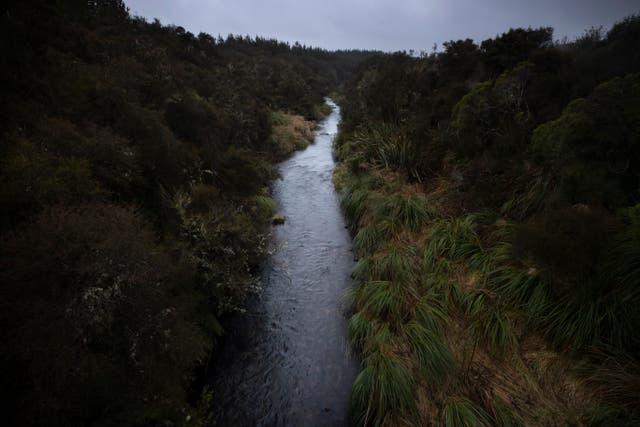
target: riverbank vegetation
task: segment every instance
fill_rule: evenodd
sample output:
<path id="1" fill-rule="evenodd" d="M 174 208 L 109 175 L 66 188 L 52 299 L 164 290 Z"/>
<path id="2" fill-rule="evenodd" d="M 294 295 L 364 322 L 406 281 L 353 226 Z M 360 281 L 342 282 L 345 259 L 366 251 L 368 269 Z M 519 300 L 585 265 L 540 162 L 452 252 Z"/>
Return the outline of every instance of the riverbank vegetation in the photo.
<path id="1" fill-rule="evenodd" d="M 356 286 L 346 297 L 354 312 L 349 322 L 350 343 L 362 359 L 362 370 L 352 389 L 351 410 L 353 425 L 540 426 L 628 426 L 640 424 L 640 334 L 640 237 L 639 231 L 640 115 L 640 17 L 631 15 L 605 33 L 594 28 L 573 42 L 553 42 L 551 28 L 513 30 L 479 44 L 468 39 L 445 43 L 443 51 L 417 58 L 399 53 L 375 57 L 362 64 L 355 79 L 347 86 L 342 107 L 344 121 L 334 150 L 339 164 L 333 176 L 355 235 L 354 252 L 359 261 L 352 275 Z"/>
<path id="2" fill-rule="evenodd" d="M 297 150 L 303 149 L 313 142 L 314 136 L 314 122 L 308 121 L 299 115 L 293 115 L 280 112 L 274 112 L 271 117 L 272 119 L 272 135 L 275 141 L 277 148 L 277 154 L 281 157 L 285 157 Z"/>
<path id="3" fill-rule="evenodd" d="M 204 404 L 198 409 L 199 391 L 191 388 L 194 369 L 208 360 L 223 329 L 219 320 L 227 313 L 242 310 L 246 295 L 259 290 L 259 264 L 268 250 L 269 223 L 275 206 L 269 196 L 269 184 L 275 176 L 274 162 L 299 146 L 298 135 L 309 141 L 312 129 L 308 123 L 326 113 L 323 97 L 349 77 L 356 63 L 370 54 L 356 51 L 332 52 L 268 39 L 230 36 L 224 39 L 130 16 L 122 0 L 69 0 L 50 2 L 31 0 L 4 5 L 0 19 L 2 66 L 0 173 L 0 289 L 2 401 L 8 409 L 4 416 L 6 425 L 37 426 L 198 425 L 206 416 L 206 406 L 218 391 L 203 394 Z M 289 128 L 297 135 L 290 141 Z"/>

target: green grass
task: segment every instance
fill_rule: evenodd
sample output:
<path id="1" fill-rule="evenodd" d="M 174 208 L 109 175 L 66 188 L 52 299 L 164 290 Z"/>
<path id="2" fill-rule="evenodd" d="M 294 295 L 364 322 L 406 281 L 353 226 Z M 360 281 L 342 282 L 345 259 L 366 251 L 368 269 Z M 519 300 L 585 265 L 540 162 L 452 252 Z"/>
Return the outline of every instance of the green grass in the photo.
<path id="1" fill-rule="evenodd" d="M 443 219 L 434 222 L 429 226 L 428 242 L 424 252 L 424 263 L 428 271 L 438 269 L 438 263 L 441 257 L 445 257 L 452 261 L 463 260 L 471 257 L 480 251 L 480 240 L 476 231 L 476 225 L 474 216 L 470 215 L 461 218 Z"/>
<path id="2" fill-rule="evenodd" d="M 359 259 L 352 271 L 351 276 L 355 283 L 356 284 L 362 284 L 370 280 L 373 280 L 372 274 L 373 268 L 373 260 L 371 256 L 366 256 Z"/>
<path id="3" fill-rule="evenodd" d="M 492 425 L 490 418 L 483 409 L 478 406 L 465 397 L 455 397 L 448 400 L 444 408 L 444 423 L 446 427 L 487 427 Z"/>
<path id="4" fill-rule="evenodd" d="M 442 384 L 445 379 L 451 376 L 455 371 L 455 360 L 450 350 L 444 342 L 441 336 L 435 331 L 427 328 L 421 323 L 417 321 L 412 321 L 403 326 L 403 331 L 407 338 L 410 347 L 418 362 L 421 371 L 432 385 L 435 383 Z"/>
<path id="5" fill-rule="evenodd" d="M 420 176 L 417 170 L 418 153 L 414 144 L 407 138 L 400 134 L 395 126 L 387 123 L 383 123 L 376 126 L 370 127 L 366 132 L 358 132 L 354 137 L 354 143 L 361 147 L 366 158 L 370 162 L 381 167 L 403 172 L 409 178 L 419 180 Z"/>
<path id="6" fill-rule="evenodd" d="M 442 298 L 432 295 L 422 298 L 415 308 L 415 319 L 428 330 L 436 332 L 440 334 L 443 332 L 443 324 L 450 320 L 443 306 Z"/>
<path id="7" fill-rule="evenodd" d="M 258 217 L 267 220 L 274 214 L 276 206 L 274 201 L 271 197 L 265 196 L 254 196 L 253 199 L 256 209 Z"/>
<path id="8" fill-rule="evenodd" d="M 387 422 L 394 420 L 412 418 L 417 413 L 414 398 L 414 380 L 410 372 L 405 366 L 400 357 L 394 354 L 383 352 L 375 352 L 365 359 L 363 369 L 358 376 L 353 387 L 350 400 L 350 413 L 352 424 L 358 426 L 381 426 Z"/>
<path id="9" fill-rule="evenodd" d="M 365 344 L 370 337 L 374 328 L 374 322 L 367 318 L 364 312 L 361 311 L 356 313 L 349 319 L 348 328 L 348 332 L 349 342 L 352 347 L 360 351 L 363 349 Z"/>
<path id="10" fill-rule="evenodd" d="M 400 323 L 405 315 L 404 306 L 404 300 L 405 294 L 400 284 L 390 281 L 372 281 L 368 283 L 360 286 L 356 303 L 363 310 L 371 316 L 390 321 L 394 323 Z"/>
<path id="11" fill-rule="evenodd" d="M 494 422 L 495 427 L 520 427 L 524 426 L 524 422 L 520 416 L 512 410 L 507 403 L 498 398 L 495 398 L 491 405 L 491 411 L 493 416 Z"/>
<path id="12" fill-rule="evenodd" d="M 381 280 L 392 280 L 413 288 L 419 277 L 417 269 L 414 262 L 416 252 L 414 247 L 403 247 L 395 243 L 390 243 L 382 250 L 375 254 L 372 258 L 372 276 Z"/>
<path id="13" fill-rule="evenodd" d="M 355 224 L 358 224 L 367 209 L 367 203 L 370 196 L 371 192 L 365 189 L 349 187 L 347 187 L 343 194 L 342 201 L 342 205 L 345 213 L 348 219 Z"/>
<path id="14" fill-rule="evenodd" d="M 435 212 L 429 205 L 428 201 L 424 196 L 416 194 L 407 195 L 399 193 L 386 196 L 382 201 L 380 201 L 373 207 L 375 218 L 381 220 L 385 219 L 393 222 L 394 226 L 392 231 L 398 231 L 401 226 L 413 231 L 418 231 L 426 224 L 436 216 Z"/>
<path id="15" fill-rule="evenodd" d="M 363 256 L 373 254 L 377 249 L 388 237 L 387 228 L 385 223 L 374 223 L 360 228 L 353 241 L 353 245 L 354 251 L 357 256 Z"/>
<path id="16" fill-rule="evenodd" d="M 488 287 L 498 293 L 508 301 L 527 312 L 532 317 L 544 315 L 551 300 L 548 285 L 542 277 L 535 269 L 531 268 L 527 270 L 520 269 L 509 266 L 501 266 L 492 270 L 489 274 L 487 282 Z"/>
<path id="17" fill-rule="evenodd" d="M 513 348 L 517 342 L 517 338 L 510 319 L 502 312 L 496 308 L 492 308 L 485 317 L 481 317 L 476 323 L 479 335 L 483 337 L 488 346 L 496 353 L 503 354 L 509 349 Z"/>
<path id="18" fill-rule="evenodd" d="M 498 218 L 496 213 L 479 213 L 450 218 L 439 218 L 426 195 L 402 192 L 393 180 L 384 182 L 374 168 L 360 167 L 367 162 L 402 171 L 398 166 L 402 148 L 386 146 L 380 134 L 374 147 L 363 148 L 354 143 L 342 146 L 355 166 L 343 175 L 343 205 L 346 215 L 358 231 L 354 239 L 354 251 L 360 260 L 351 274 L 358 287 L 350 292 L 350 301 L 357 312 L 349 321 L 349 338 L 351 346 L 365 358 L 363 371 L 353 389 L 352 412 L 355 425 L 381 425 L 392 420 L 397 423 L 404 414 L 414 414 L 413 385 L 407 386 L 406 375 L 414 374 L 434 388 L 441 387 L 459 371 L 457 361 L 443 338 L 444 329 L 451 316 L 464 315 L 474 338 L 495 356 L 500 358 L 517 347 L 519 337 L 513 320 L 523 318 L 525 328 L 543 335 L 559 348 L 580 347 L 596 344 L 599 336 L 618 342 L 628 336 L 637 314 L 615 294 L 603 294 L 591 299 L 564 298 L 558 290 L 565 286 L 529 259 L 514 259 L 514 225 Z M 444 405 L 443 423 L 449 426 L 521 426 L 524 422 L 513 408 L 498 399 L 483 408 L 467 398 L 448 398 Z M 611 281 L 630 286 L 640 279 L 640 222 L 632 211 L 625 233 L 620 232 L 611 251 L 612 257 L 626 259 L 626 264 L 611 258 L 608 277 L 595 276 L 589 280 Z M 426 234 L 426 245 L 419 251 L 392 239 L 405 232 Z M 529 199 L 512 206 L 505 204 L 502 211 L 517 215 L 540 204 L 532 192 L 520 197 Z M 465 283 L 452 283 L 452 276 L 474 274 L 473 290 Z M 411 359 L 404 360 L 395 354 L 399 347 L 410 351 Z M 413 409 L 392 410 L 393 405 L 413 405 Z M 634 302 L 633 292 L 624 292 Z M 464 393 L 464 389 L 456 389 L 455 393 Z"/>

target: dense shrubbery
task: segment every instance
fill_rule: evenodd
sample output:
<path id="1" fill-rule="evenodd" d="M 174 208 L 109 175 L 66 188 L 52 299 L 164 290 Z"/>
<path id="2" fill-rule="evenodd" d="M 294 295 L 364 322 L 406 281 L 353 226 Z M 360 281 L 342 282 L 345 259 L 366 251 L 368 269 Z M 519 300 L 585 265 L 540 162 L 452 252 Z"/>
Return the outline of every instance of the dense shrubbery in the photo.
<path id="1" fill-rule="evenodd" d="M 184 375 L 207 355 L 212 343 L 198 316 L 199 296 L 192 291 L 196 278 L 194 262 L 186 251 L 170 252 L 158 243 L 153 231 L 133 209 L 109 204 L 92 204 L 73 207 L 58 205 L 48 207 L 2 242 L 1 264 L 3 289 L 2 310 L 3 324 L 6 329 L 2 354 L 3 377 L 12 394 L 3 396 L 15 411 L 12 420 L 16 425 L 44 424 L 57 425 L 92 419 L 102 424 L 138 423 L 146 419 L 179 419 L 190 413 L 185 404 L 185 391 L 190 381 Z"/>
<path id="2" fill-rule="evenodd" d="M 121 0 L 62 0 L 54 2 L 31 0 L 10 3 L 0 17 L 3 92 L 0 98 L 0 128 L 3 140 L 0 150 L 0 280 L 2 329 L 2 400 L 10 410 L 4 417 L 10 425 L 197 425 L 207 413 L 194 407 L 198 390 L 190 390 L 194 369 L 211 353 L 222 330 L 219 320 L 226 312 L 242 310 L 246 295 L 259 289 L 259 265 L 267 249 L 268 225 L 274 207 L 267 188 L 275 174 L 273 162 L 288 153 L 274 135 L 274 112 L 285 111 L 308 140 L 311 131 L 305 119 L 318 119 L 325 111 L 323 96 L 336 89 L 366 52 L 331 52 L 268 40 L 230 36 L 224 40 L 129 16 Z"/>
<path id="3" fill-rule="evenodd" d="M 363 370 L 352 390 L 352 412 L 355 425 L 634 425 L 640 418 L 637 396 L 640 316 L 635 308 L 640 304 L 637 223 L 639 177 L 640 69 L 638 51 L 640 18 L 634 15 L 615 25 L 605 36 L 594 30 L 572 43 L 552 44 L 550 29 L 517 29 L 477 45 L 470 40 L 448 42 L 443 52 L 417 58 L 395 53 L 367 60 L 346 90 L 343 125 L 334 151 L 340 162 L 334 179 L 343 196 L 343 205 L 355 231 L 354 250 L 360 259 L 353 274 L 356 286 L 348 297 L 356 312 L 350 320 L 350 341 L 362 356 Z"/>

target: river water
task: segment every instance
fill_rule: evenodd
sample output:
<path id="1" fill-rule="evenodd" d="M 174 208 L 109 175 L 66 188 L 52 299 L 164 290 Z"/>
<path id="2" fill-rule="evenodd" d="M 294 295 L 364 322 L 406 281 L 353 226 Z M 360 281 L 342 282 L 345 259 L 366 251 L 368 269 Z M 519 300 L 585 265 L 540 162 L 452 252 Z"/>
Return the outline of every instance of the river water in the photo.
<path id="1" fill-rule="evenodd" d="M 281 178 L 274 183 L 273 196 L 280 210 L 286 217 L 285 225 L 275 227 L 274 238 L 280 248 L 267 263 L 262 274 L 264 292 L 251 303 L 247 313 L 226 325 L 227 334 L 208 381 L 214 391 L 214 414 L 219 426 L 305 426 L 347 426 L 347 406 L 350 390 L 358 370 L 358 363 L 347 355 L 345 310 L 342 298 L 349 284 L 353 261 L 350 238 L 331 179 L 333 170 L 332 145 L 340 118 L 339 108 L 332 102 L 327 102 L 335 109 L 318 127 L 314 143 L 279 165 Z"/>

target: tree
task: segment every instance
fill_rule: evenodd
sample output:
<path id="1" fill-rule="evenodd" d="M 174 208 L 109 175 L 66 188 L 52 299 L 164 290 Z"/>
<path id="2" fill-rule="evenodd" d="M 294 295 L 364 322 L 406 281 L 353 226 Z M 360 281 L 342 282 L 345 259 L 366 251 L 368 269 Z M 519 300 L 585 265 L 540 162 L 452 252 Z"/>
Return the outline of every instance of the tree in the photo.
<path id="1" fill-rule="evenodd" d="M 536 29 L 529 28 L 527 29 L 511 29 L 497 38 L 484 40 L 481 44 L 480 48 L 483 54 L 483 59 L 487 70 L 490 76 L 496 76 L 520 62 L 527 60 L 534 51 L 548 47 L 552 44 L 553 30 L 551 27 L 543 27 Z"/>

